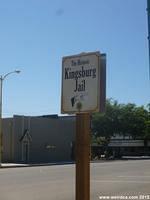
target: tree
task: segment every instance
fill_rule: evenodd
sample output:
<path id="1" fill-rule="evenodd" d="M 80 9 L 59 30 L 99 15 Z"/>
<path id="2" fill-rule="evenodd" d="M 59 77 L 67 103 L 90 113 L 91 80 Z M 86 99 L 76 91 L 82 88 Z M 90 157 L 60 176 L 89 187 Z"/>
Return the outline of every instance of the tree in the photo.
<path id="1" fill-rule="evenodd" d="M 105 138 L 109 143 L 110 137 L 117 134 L 124 136 L 129 135 L 127 136 L 131 136 L 134 139 L 139 138 L 143 138 L 149 134 L 150 137 L 149 128 L 149 112 L 142 106 L 139 107 L 134 104 L 129 103 L 127 104 L 118 104 L 118 102 L 111 99 L 110 99 L 106 101 L 106 112 L 101 114 L 102 113 L 97 113 L 93 115 L 93 121 L 92 119 L 93 128 L 92 130 L 96 137 L 105 137 Z"/>
<path id="2" fill-rule="evenodd" d="M 110 99 L 106 101 L 106 112 L 104 113 L 97 113 L 93 115 L 92 122 L 92 130 L 94 134 L 97 139 L 97 143 L 105 146 L 106 148 L 108 145 L 108 144 L 110 141 L 111 136 L 115 135 L 116 133 L 120 132 L 120 127 L 121 129 L 120 122 L 120 118 L 119 120 L 120 114 L 120 106 L 122 106 L 118 104 L 117 101 L 112 101 L 114 100 Z"/>
<path id="3" fill-rule="evenodd" d="M 133 139 L 136 139 L 138 137 L 142 137 L 144 136 L 145 124 L 145 120 L 147 120 L 148 115 L 147 110 L 145 110 L 143 106 L 138 107 L 134 104 L 127 104 L 122 107 L 121 113 L 122 123 L 121 121 L 122 129 L 122 134 L 124 135 L 128 135 L 132 136 Z"/>

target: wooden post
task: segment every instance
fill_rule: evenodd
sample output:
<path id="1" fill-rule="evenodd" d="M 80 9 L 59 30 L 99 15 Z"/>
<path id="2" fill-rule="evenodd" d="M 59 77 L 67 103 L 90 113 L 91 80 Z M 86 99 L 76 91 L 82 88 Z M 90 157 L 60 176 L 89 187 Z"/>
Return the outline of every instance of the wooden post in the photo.
<path id="1" fill-rule="evenodd" d="M 76 161 L 76 200 L 90 200 L 90 114 L 88 113 L 80 113 L 76 115 L 76 144 L 75 149 L 76 149 L 75 153 L 76 153 L 75 157 Z"/>

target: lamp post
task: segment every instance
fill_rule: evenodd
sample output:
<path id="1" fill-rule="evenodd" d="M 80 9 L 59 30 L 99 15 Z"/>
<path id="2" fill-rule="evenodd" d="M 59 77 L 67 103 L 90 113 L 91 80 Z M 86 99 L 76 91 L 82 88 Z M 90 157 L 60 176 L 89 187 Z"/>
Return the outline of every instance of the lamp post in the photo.
<path id="1" fill-rule="evenodd" d="M 2 165 L 2 161 L 3 147 L 3 138 L 2 123 L 2 98 L 3 90 L 2 92 L 3 88 L 3 82 L 6 78 L 8 76 L 11 74 L 15 73 L 19 73 L 22 71 L 16 70 L 11 72 L 10 72 L 4 75 L 1 75 L 0 78 L 0 168 Z"/>

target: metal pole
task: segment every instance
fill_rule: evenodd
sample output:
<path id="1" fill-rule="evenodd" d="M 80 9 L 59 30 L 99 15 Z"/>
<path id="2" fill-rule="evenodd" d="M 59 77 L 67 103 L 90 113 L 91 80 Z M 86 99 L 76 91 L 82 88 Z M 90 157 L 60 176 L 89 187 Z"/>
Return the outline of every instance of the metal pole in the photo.
<path id="1" fill-rule="evenodd" d="M 3 147 L 3 142 L 2 141 L 3 139 L 2 134 L 3 136 L 2 131 L 2 94 L 3 82 L 3 78 L 4 77 L 0 76 L 0 168 L 2 165 L 2 161 Z"/>
<path id="2" fill-rule="evenodd" d="M 7 76 L 9 76 L 11 74 L 16 73 L 20 73 L 20 72 L 19 70 L 15 70 L 15 71 L 10 72 L 6 74 L 3 76 L 1 74 L 0 79 L 0 167 L 2 167 L 3 150 L 3 126 L 2 119 L 3 121 L 2 116 L 2 94 L 3 86 L 3 82 Z"/>
<path id="3" fill-rule="evenodd" d="M 75 157 L 76 163 L 76 200 L 90 200 L 90 114 L 88 113 L 80 113 L 76 115 L 76 146 L 75 144 L 76 153 Z"/>
<path id="4" fill-rule="evenodd" d="M 148 23 L 148 35 L 149 49 L 149 80 L 150 78 L 150 0 L 147 0 L 147 9 Z"/>

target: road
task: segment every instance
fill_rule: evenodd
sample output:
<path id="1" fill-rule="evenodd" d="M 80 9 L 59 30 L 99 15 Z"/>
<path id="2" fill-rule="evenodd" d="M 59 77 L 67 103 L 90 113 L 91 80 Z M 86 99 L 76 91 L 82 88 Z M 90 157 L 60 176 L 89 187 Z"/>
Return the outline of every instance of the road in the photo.
<path id="1" fill-rule="evenodd" d="M 0 200 L 75 200 L 75 165 L 55 165 L 51 166 L 30 167 L 18 168 L 0 169 Z M 113 199 L 121 198 L 120 196 L 128 197 L 133 196 L 135 198 L 142 199 L 142 195 L 150 195 L 150 160 L 133 160 L 129 161 L 118 161 L 95 163 L 91 163 L 91 200 L 95 200 L 104 199 L 103 196 L 106 198 L 115 198 Z M 150 196 L 146 196 L 145 198 L 150 199 Z M 117 198 L 113 197 L 117 195 Z"/>

